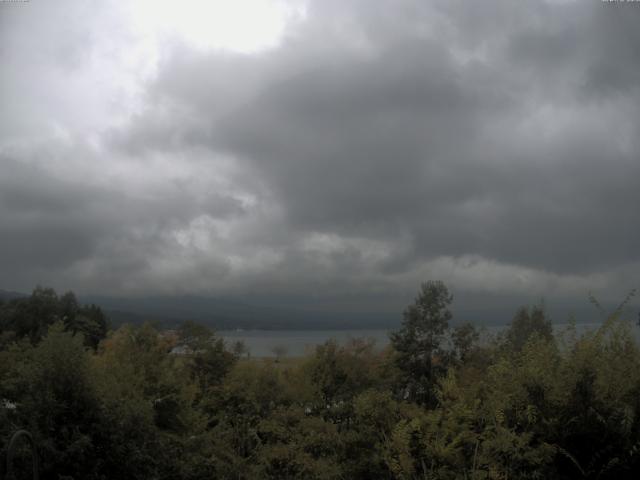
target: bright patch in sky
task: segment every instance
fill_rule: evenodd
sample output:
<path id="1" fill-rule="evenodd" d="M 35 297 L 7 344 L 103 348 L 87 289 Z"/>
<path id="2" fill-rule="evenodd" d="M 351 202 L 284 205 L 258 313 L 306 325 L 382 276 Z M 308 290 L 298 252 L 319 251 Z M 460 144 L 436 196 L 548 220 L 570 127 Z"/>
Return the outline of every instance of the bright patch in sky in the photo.
<path id="1" fill-rule="evenodd" d="M 137 0 L 132 7 L 133 20 L 141 30 L 159 36 L 176 36 L 181 38 L 192 46 L 202 49 L 223 49 L 243 53 L 253 53 L 277 46 L 281 38 L 288 21 L 303 14 L 302 10 L 277 1 L 263 0 Z"/>

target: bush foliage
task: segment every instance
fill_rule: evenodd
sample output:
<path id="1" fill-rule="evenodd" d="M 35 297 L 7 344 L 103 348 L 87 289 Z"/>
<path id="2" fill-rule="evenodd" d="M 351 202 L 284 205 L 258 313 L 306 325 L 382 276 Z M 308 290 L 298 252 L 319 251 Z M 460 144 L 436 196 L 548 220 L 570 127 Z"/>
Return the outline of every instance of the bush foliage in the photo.
<path id="1" fill-rule="evenodd" d="M 497 339 L 479 344 L 479 334 L 470 324 L 449 328 L 451 296 L 442 282 L 427 282 L 405 312 L 403 326 L 391 336 L 391 344 L 382 351 L 366 340 L 355 340 L 343 346 L 331 340 L 317 347 L 313 354 L 297 359 L 249 359 L 241 356 L 242 348 L 228 346 L 208 328 L 188 322 L 175 332 L 160 332 L 149 325 L 121 327 L 106 334 L 105 319 L 97 307 L 80 307 L 70 293 L 60 298 L 52 290 L 38 289 L 31 297 L 0 304 L 0 449 L 14 430 L 25 428 L 32 432 L 38 444 L 42 478 L 61 479 L 445 479 L 634 479 L 640 471 L 640 353 L 630 325 L 617 314 L 608 318 L 599 329 L 578 335 L 574 326 L 555 336 L 542 307 L 519 309 L 510 327 Z"/>

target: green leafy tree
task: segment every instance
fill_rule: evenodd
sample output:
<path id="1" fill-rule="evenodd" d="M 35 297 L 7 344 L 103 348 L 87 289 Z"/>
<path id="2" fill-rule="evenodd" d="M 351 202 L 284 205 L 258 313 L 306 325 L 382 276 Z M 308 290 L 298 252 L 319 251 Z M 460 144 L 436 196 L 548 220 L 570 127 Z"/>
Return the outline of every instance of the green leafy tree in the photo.
<path id="1" fill-rule="evenodd" d="M 364 340 L 353 340 L 346 345 L 340 347 L 335 340 L 329 340 L 316 348 L 315 354 L 304 366 L 307 375 L 316 393 L 314 407 L 317 411 L 322 412 L 327 418 L 331 417 L 336 422 L 348 422 L 353 415 L 352 400 L 357 395 L 381 381 L 379 367 L 380 357 L 374 353 L 372 342 Z"/>
<path id="2" fill-rule="evenodd" d="M 403 374 L 401 387 L 405 397 L 426 405 L 432 405 L 435 399 L 433 391 L 438 375 L 445 371 L 442 364 L 444 357 L 441 353 L 441 345 L 452 316 L 450 308 L 453 298 L 445 284 L 440 281 L 429 281 L 422 284 L 420 291 L 414 303 L 404 311 L 404 317 L 401 329 L 390 335 L 391 343 L 395 351 L 395 363 Z"/>
<path id="3" fill-rule="evenodd" d="M 537 305 L 532 307 L 522 307 L 518 309 L 505 335 L 505 340 L 508 348 L 520 352 L 532 335 L 536 335 L 546 341 L 553 341 L 553 330 L 551 322 L 547 317 L 543 305 Z"/>
<path id="4" fill-rule="evenodd" d="M 455 327 L 451 335 L 451 338 L 454 354 L 459 361 L 464 362 L 475 346 L 480 338 L 480 334 L 474 325 L 470 323 L 465 323 Z"/>
<path id="5" fill-rule="evenodd" d="M 0 330 L 9 334 L 12 338 L 17 339 L 28 338 L 32 344 L 36 344 L 45 336 L 49 326 L 61 319 L 59 299 L 54 289 L 37 286 L 29 297 L 12 299 L 5 303 L 0 314 Z"/>
<path id="6" fill-rule="evenodd" d="M 213 386 L 219 385 L 238 359 L 238 353 L 234 351 L 227 351 L 223 338 L 216 336 L 211 329 L 203 325 L 191 321 L 187 321 L 182 323 L 178 331 L 178 346 L 184 349 L 186 360 L 192 375 L 199 385 L 202 392 L 204 393 Z"/>
<path id="7" fill-rule="evenodd" d="M 43 478 L 94 478 L 99 467 L 95 459 L 99 455 L 98 446 L 92 436 L 101 429 L 99 398 L 92 382 L 89 356 L 82 344 L 82 339 L 65 331 L 62 322 L 57 322 L 50 326 L 48 333 L 37 346 L 14 344 L 3 360 L 8 362 L 2 374 L 0 385 L 0 397 L 11 402 L 14 406 L 9 415 L 7 429 L 1 428 L 4 438 L 13 430 L 20 428 L 28 429 L 33 435 L 38 446 L 41 460 L 41 474 Z"/>
<path id="8" fill-rule="evenodd" d="M 272 362 L 239 362 L 229 373 L 222 384 L 211 390 L 201 403 L 201 407 L 208 417 L 208 427 L 212 437 L 212 455 L 215 460 L 214 472 L 217 478 L 227 478 L 258 479 L 263 477 L 257 473 L 257 457 L 263 441 L 259 434 L 259 426 L 262 421 L 270 416 L 276 408 L 290 406 L 294 401 L 288 394 L 288 390 L 283 373 L 274 368 Z"/>
<path id="9" fill-rule="evenodd" d="M 0 306 L 0 346 L 24 338 L 29 339 L 32 344 L 37 344 L 46 334 L 50 326 L 59 320 L 63 323 L 65 330 L 83 335 L 85 345 L 96 348 L 101 340 L 105 338 L 108 330 L 108 320 L 100 308 L 94 305 L 81 306 L 73 292 L 68 292 L 59 297 L 52 288 L 45 288 L 38 286 L 29 297 L 11 299 Z"/>
<path id="10" fill-rule="evenodd" d="M 335 425 L 320 417 L 306 415 L 301 407 L 277 408 L 266 418 L 258 424 L 257 433 L 261 441 L 256 460 L 259 478 L 272 479 L 327 480 L 341 477 L 341 469 L 338 455 L 341 449 L 341 438 Z"/>
<path id="11" fill-rule="evenodd" d="M 192 383 L 186 367 L 178 356 L 169 354 L 175 340 L 162 335 L 149 324 L 138 327 L 126 325 L 114 332 L 101 344 L 97 355 L 93 359 L 93 372 L 103 418 L 102 427 L 96 432 L 104 446 L 101 456 L 102 472 L 106 478 L 189 478 L 194 472 L 193 463 L 206 463 L 202 456 L 206 454 L 206 416 L 194 408 L 198 387 Z"/>

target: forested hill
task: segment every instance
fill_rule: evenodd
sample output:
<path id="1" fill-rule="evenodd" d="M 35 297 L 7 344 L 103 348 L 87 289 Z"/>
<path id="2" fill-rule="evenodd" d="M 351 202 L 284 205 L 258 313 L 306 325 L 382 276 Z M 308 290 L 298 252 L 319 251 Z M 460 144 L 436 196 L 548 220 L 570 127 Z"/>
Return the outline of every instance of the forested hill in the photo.
<path id="1" fill-rule="evenodd" d="M 153 296 L 128 298 L 107 296 L 93 296 L 81 297 L 85 302 L 99 304 L 108 314 L 114 324 L 137 323 L 141 321 L 154 320 L 167 327 L 172 327 L 185 320 L 198 321 L 218 330 L 239 328 L 248 329 L 313 329 L 394 328 L 398 326 L 400 317 L 397 312 L 380 312 L 366 308 L 361 311 L 342 311 L 338 309 L 327 309 L 316 306 L 292 306 L 285 303 L 256 301 L 252 302 L 238 298 L 214 298 L 186 295 L 182 296 Z"/>
<path id="2" fill-rule="evenodd" d="M 395 329 L 400 325 L 402 308 L 412 298 L 409 294 L 406 300 L 394 300 L 386 304 L 379 302 L 370 306 L 365 298 L 357 308 L 330 302 L 303 301 L 284 298 L 203 297 L 194 295 L 123 297 L 91 295 L 79 297 L 82 302 L 99 305 L 108 315 L 112 323 L 117 326 L 126 323 L 140 324 L 146 321 L 153 321 L 160 325 L 173 328 L 182 321 L 189 320 L 200 322 L 218 330 L 232 329 L 313 330 L 338 329 Z M 519 305 L 530 303 L 532 299 L 526 296 L 515 296 L 485 295 L 476 298 L 461 294 L 456 297 L 456 304 L 452 308 L 456 323 L 470 322 L 479 325 L 507 325 Z M 585 298 L 575 302 L 553 303 L 547 306 L 547 313 L 553 322 L 566 323 L 571 316 L 584 323 L 592 323 L 600 320 L 598 313 Z M 610 310 L 616 307 L 605 302 L 604 307 Z"/>
<path id="3" fill-rule="evenodd" d="M 391 314 L 372 311 L 343 313 L 334 311 L 328 312 L 305 308 L 275 305 L 251 304 L 238 299 L 227 299 L 192 296 L 168 296 L 120 297 L 93 295 L 76 297 L 73 293 L 74 302 L 98 306 L 114 327 L 129 323 L 139 325 L 149 321 L 162 328 L 173 328 L 187 320 L 197 321 L 217 330 L 242 328 L 247 329 L 330 329 L 353 328 L 389 328 L 398 326 L 399 318 L 397 312 Z M 0 301 L 28 299 L 34 295 L 0 289 Z M 37 288 L 33 291 L 39 296 L 45 291 L 55 292 L 46 288 Z"/>
<path id="4" fill-rule="evenodd" d="M 17 298 L 23 298 L 27 296 L 26 294 L 18 292 L 5 290 L 0 289 L 0 300 L 9 300 Z"/>
<path id="5" fill-rule="evenodd" d="M 350 309 L 325 304 L 295 303 L 282 299 L 259 299 L 251 301 L 235 297 L 215 298 L 191 295 L 122 297 L 99 295 L 78 296 L 76 301 L 83 304 L 99 306 L 114 328 L 126 324 L 140 325 L 149 321 L 160 328 L 174 328 L 182 322 L 189 320 L 199 322 L 217 330 L 238 329 L 289 330 L 379 329 L 396 329 L 400 324 L 402 307 L 376 310 L 365 305 L 357 309 Z M 470 298 L 461 294 L 452 308 L 456 323 L 472 322 L 476 325 L 507 325 L 517 306 L 531 302 L 530 298 L 503 297 L 486 295 L 482 298 Z M 571 316 L 581 323 L 592 323 L 600 320 L 598 313 L 585 299 L 579 302 L 546 305 L 547 316 L 555 323 L 566 323 Z M 0 300 L 28 298 L 28 294 L 0 289 Z M 612 310 L 616 305 L 604 303 L 604 309 Z"/>

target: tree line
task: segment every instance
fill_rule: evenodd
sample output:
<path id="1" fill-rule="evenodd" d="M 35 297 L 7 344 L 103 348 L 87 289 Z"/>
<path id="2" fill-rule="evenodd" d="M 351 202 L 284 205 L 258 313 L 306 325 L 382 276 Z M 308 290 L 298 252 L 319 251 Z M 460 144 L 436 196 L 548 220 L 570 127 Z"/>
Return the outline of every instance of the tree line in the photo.
<path id="1" fill-rule="evenodd" d="M 72 293 L 59 296 L 52 290 L 39 288 L 29 297 L 0 303 L 0 448 L 6 449 L 6 440 L 16 429 L 27 428 L 36 440 L 41 461 L 41 478 L 62 479 L 493 479 L 626 479 L 640 473 L 640 354 L 631 326 L 617 310 L 597 329 L 579 335 L 574 325 L 556 336 L 543 306 L 519 308 L 506 331 L 490 341 L 479 342 L 479 333 L 470 323 L 451 327 L 453 297 L 444 283 L 432 281 L 422 284 L 415 301 L 404 310 L 402 326 L 390 335 L 390 345 L 381 351 L 366 339 L 354 339 L 344 346 L 329 340 L 305 357 L 279 360 L 246 358 L 241 345 L 230 346 L 207 327 L 186 321 L 174 332 L 159 331 L 151 325 L 125 326 L 109 331 L 106 318 L 97 306 L 80 306 Z"/>

